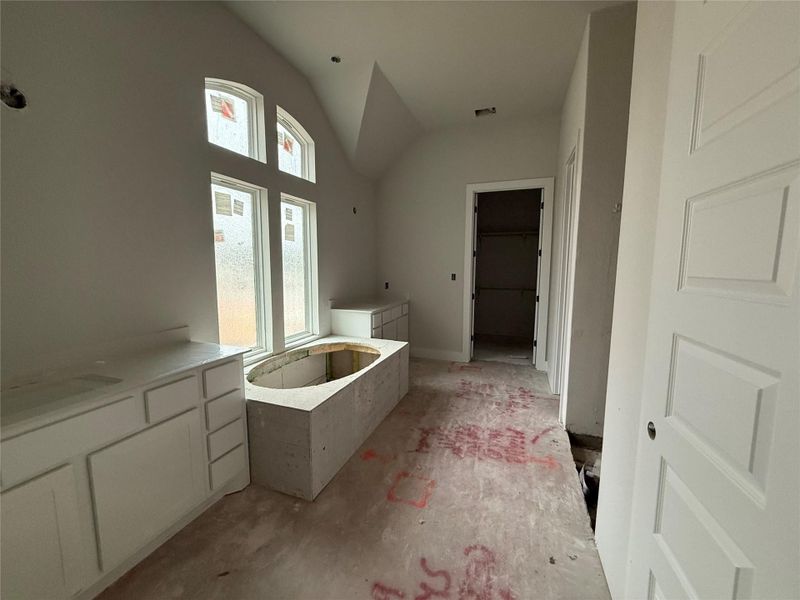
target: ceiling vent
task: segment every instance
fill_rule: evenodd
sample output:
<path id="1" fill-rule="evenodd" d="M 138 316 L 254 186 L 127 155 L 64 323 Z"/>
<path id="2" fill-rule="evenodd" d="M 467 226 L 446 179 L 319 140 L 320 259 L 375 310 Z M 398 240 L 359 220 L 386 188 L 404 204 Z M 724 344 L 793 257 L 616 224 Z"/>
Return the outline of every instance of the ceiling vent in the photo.
<path id="1" fill-rule="evenodd" d="M 483 108 L 477 109 L 474 112 L 476 117 L 481 117 L 493 115 L 496 113 L 496 107 L 487 107 Z"/>

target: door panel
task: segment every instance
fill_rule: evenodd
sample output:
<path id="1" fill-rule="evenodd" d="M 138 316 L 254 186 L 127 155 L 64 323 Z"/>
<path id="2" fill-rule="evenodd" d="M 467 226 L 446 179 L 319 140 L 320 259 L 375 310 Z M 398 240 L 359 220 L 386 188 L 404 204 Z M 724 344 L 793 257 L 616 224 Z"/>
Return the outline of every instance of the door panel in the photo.
<path id="1" fill-rule="evenodd" d="M 201 427 L 197 408 L 88 456 L 90 474 L 102 570 L 108 571 L 170 526 L 190 509 L 202 501 L 206 487 L 205 466 Z"/>
<path id="2" fill-rule="evenodd" d="M 800 357 L 800 312 L 798 267 L 800 142 L 800 3 L 681 2 L 676 7 L 643 396 L 627 595 L 631 597 L 768 598 L 800 597 L 800 479 L 796 461 L 800 451 L 797 434 Z M 654 438 L 647 433 L 647 422 L 653 422 Z"/>

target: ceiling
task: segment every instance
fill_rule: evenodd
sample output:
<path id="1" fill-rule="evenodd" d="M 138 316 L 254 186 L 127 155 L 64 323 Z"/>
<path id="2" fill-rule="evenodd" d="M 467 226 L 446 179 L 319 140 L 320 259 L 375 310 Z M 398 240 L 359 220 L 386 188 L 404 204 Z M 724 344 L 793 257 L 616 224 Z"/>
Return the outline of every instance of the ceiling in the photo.
<path id="1" fill-rule="evenodd" d="M 321 2 L 246 2 L 231 0 L 225 4 L 310 80 L 355 167 L 369 177 L 379 177 L 393 157 L 423 132 L 473 121 L 476 108 L 496 106 L 498 115 L 486 118 L 518 117 L 560 110 L 588 14 L 616 3 L 620 0 L 567 1 Z M 342 57 L 338 65 L 329 60 L 332 55 Z"/>

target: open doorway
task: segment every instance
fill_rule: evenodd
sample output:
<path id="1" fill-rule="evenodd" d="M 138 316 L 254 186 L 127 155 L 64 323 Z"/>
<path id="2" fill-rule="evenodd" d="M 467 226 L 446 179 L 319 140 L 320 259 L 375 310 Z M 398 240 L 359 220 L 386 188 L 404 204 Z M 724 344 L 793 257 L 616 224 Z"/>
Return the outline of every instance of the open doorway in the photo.
<path id="1" fill-rule="evenodd" d="M 473 359 L 478 360 L 494 361 L 522 365 L 532 365 L 534 358 L 537 274 L 538 264 L 541 189 L 524 189 L 477 193 L 475 283 Z"/>
<path id="2" fill-rule="evenodd" d="M 553 178 L 472 184 L 467 187 L 467 237 L 464 336 L 465 360 L 488 360 L 520 365 L 533 365 L 540 370 L 546 370 L 547 303 L 549 292 L 550 249 L 552 228 L 552 208 Z"/>

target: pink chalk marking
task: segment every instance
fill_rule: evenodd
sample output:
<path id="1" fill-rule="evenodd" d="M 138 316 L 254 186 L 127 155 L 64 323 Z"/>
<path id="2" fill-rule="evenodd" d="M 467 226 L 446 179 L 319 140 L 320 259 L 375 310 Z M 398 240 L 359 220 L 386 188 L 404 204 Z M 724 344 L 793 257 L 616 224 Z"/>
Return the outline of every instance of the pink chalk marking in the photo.
<path id="1" fill-rule="evenodd" d="M 385 585 L 379 582 L 374 582 L 372 589 L 372 596 L 373 600 L 391 600 L 394 598 L 400 599 L 405 598 L 405 593 L 397 589 Z"/>
<path id="2" fill-rule="evenodd" d="M 533 437 L 530 444 L 534 445 L 544 436 L 554 430 L 557 429 L 556 426 L 552 426 L 545 429 L 538 434 Z"/>
<path id="3" fill-rule="evenodd" d="M 401 503 L 420 508 L 425 508 L 432 494 L 436 484 L 435 480 L 422 477 L 412 474 L 406 471 L 400 471 L 395 476 L 392 484 L 387 493 L 387 500 L 393 502 Z M 403 479 L 415 479 L 426 483 L 419 499 L 410 499 L 398 497 L 396 489 Z"/>
<path id="4" fill-rule="evenodd" d="M 377 453 L 375 450 L 371 448 L 364 451 L 361 455 L 361 459 L 364 461 L 377 460 L 383 464 L 387 464 L 393 461 L 396 457 L 396 455 L 385 455 Z"/>
<path id="5" fill-rule="evenodd" d="M 418 583 L 423 593 L 417 595 L 414 600 L 427 600 L 432 597 L 449 598 L 449 592 L 451 585 L 451 576 L 449 572 L 445 570 L 439 570 L 435 571 L 429 568 L 427 564 L 426 558 L 422 557 L 420 561 L 420 565 L 424 572 L 431 578 L 443 578 L 443 588 L 438 590 L 433 588 L 425 582 Z"/>

